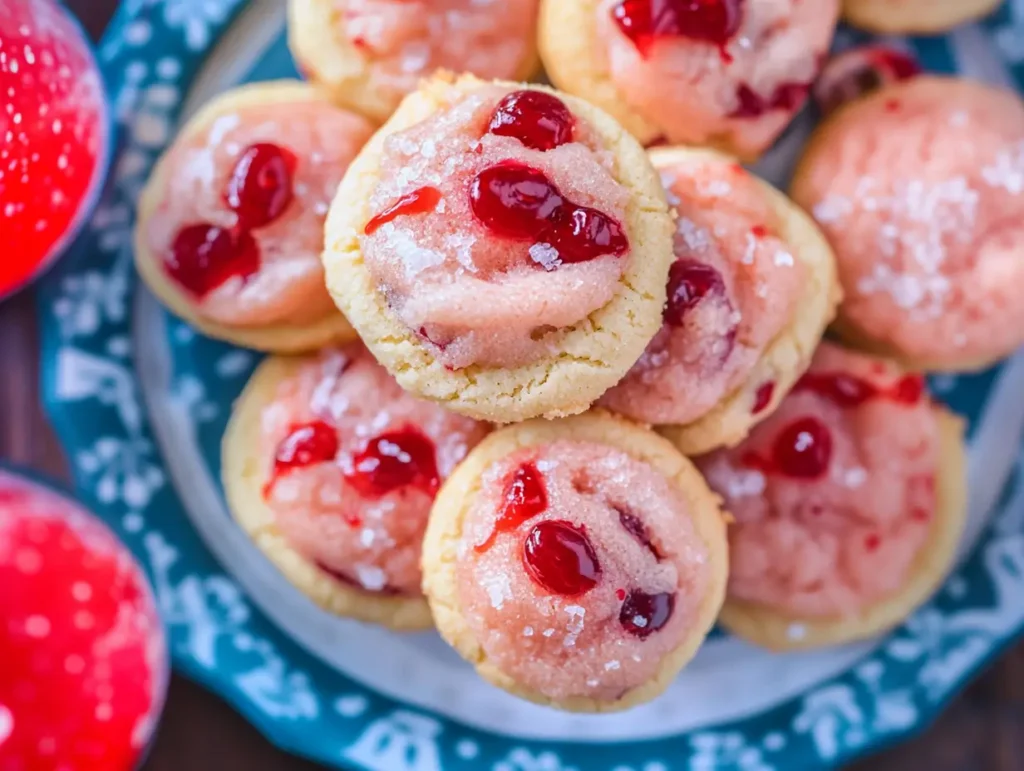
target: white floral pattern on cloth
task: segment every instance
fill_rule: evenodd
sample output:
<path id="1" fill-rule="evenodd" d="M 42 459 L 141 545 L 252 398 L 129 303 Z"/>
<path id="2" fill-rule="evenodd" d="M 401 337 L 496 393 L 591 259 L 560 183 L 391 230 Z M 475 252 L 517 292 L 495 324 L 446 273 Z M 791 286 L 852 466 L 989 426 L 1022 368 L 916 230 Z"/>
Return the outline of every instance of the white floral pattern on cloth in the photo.
<path id="1" fill-rule="evenodd" d="M 978 548 L 935 599 L 886 640 L 866 661 L 804 694 L 751 717 L 660 740 L 603 744 L 598 750 L 581 745 L 525 741 L 484 732 L 403 705 L 351 681 L 302 650 L 255 609 L 234 580 L 219 568 L 188 524 L 152 436 L 133 365 L 129 311 L 136 282 L 131 267 L 133 204 L 158 153 L 171 138 L 184 96 L 207 51 L 240 10 L 244 0 L 125 0 L 101 50 L 122 142 L 101 206 L 75 251 L 55 269 L 43 287 L 45 395 L 83 495 L 139 556 L 152 578 L 177 667 L 244 709 L 273 740 L 303 749 L 324 763 L 382 771 L 579 771 L 759 771 L 837 763 L 921 724 L 989 656 L 1024 627 L 1024 465 L 1019 465 Z M 202 373 L 177 372 L 176 391 L 197 431 L 206 430 L 228 405 L 224 384 L 241 382 L 256 360 L 249 352 L 220 349 Z M 1024 0 L 1015 0 L 977 31 L 1003 52 L 1019 79 L 1024 79 Z M 941 395 L 975 420 L 981 415 L 996 374 L 939 380 Z M 953 69 L 952 47 L 932 40 L 927 51 L 934 69 Z M 187 348 L 196 339 L 184 325 L 171 325 L 174 344 Z M 843 32 L 844 43 L 857 42 L 857 33 Z"/>

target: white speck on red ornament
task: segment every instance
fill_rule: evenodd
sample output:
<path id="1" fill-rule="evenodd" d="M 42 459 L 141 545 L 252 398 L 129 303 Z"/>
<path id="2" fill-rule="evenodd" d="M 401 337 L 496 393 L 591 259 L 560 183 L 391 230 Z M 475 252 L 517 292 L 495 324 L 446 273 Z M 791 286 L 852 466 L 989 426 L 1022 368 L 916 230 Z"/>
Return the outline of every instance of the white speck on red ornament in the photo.
<path id="1" fill-rule="evenodd" d="M 77 25 L 58 4 L 49 0 L 3 0 L 4 12 L 0 17 L 0 136 L 4 137 L 3 156 L 0 166 L 0 242 L 19 245 L 0 261 L 0 296 L 22 285 L 58 253 L 85 217 L 96 194 L 105 168 L 107 148 L 107 109 L 100 75 L 88 45 Z"/>
<path id="2" fill-rule="evenodd" d="M 155 605 L 143 574 L 129 553 L 104 526 L 69 500 L 8 473 L 0 472 L 0 589 L 0 609 L 0 759 L 0 767 L 23 769 L 128 769 L 136 766 L 148 745 L 163 701 L 168 671 L 166 643 Z"/>

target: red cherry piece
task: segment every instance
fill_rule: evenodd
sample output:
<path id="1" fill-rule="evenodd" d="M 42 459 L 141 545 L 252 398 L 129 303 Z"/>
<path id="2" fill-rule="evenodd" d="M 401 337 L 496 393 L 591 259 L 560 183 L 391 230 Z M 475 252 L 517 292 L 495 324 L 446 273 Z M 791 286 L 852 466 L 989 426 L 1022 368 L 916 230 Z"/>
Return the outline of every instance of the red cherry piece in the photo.
<path id="1" fill-rule="evenodd" d="M 492 546 L 499 533 L 512 531 L 530 519 L 546 510 L 548 503 L 546 487 L 543 476 L 534 463 L 525 463 L 517 468 L 506 483 L 503 495 L 503 508 L 497 519 L 494 529 L 486 541 L 475 548 L 479 552 L 484 552 Z"/>
<path id="2" fill-rule="evenodd" d="M 585 593 L 595 586 L 601 572 L 596 553 L 584 530 L 566 521 L 555 520 L 540 522 L 532 528 L 524 541 L 522 559 L 525 569 L 533 581 L 548 592 L 564 596 L 575 596 Z"/>
<path id="3" fill-rule="evenodd" d="M 925 392 L 924 378 L 919 375 L 906 375 L 889 388 L 884 389 L 868 381 L 846 373 L 807 373 L 797 383 L 795 390 L 811 391 L 844 408 L 853 408 L 858 407 L 873 399 L 885 399 L 909 406 L 919 403 Z"/>
<path id="4" fill-rule="evenodd" d="M 558 260 L 545 267 L 553 270 L 558 264 L 585 262 L 604 255 L 622 256 L 629 250 L 629 243 L 619 223 L 595 209 L 577 205 L 565 198 L 543 172 L 516 161 L 504 161 L 482 170 L 474 179 L 471 188 L 471 205 L 476 218 L 492 232 L 505 238 L 547 245 L 556 251 Z"/>
<path id="5" fill-rule="evenodd" d="M 269 494 L 277 480 L 293 470 L 327 462 L 333 461 L 339 450 L 339 441 L 335 428 L 323 421 L 318 420 L 292 427 L 289 433 L 279 444 L 275 454 L 274 465 L 270 480 L 264 491 L 265 496 Z"/>
<path id="6" fill-rule="evenodd" d="M 643 524 L 639 518 L 625 511 L 618 510 L 621 526 L 640 543 L 644 546 L 654 555 L 656 559 L 661 559 L 660 554 L 652 542 L 647 527 Z"/>
<path id="7" fill-rule="evenodd" d="M 0 17 L 0 92 L 3 108 L 0 112 L 0 234 L 7 247 L 0 262 L 0 297 L 21 286 L 55 257 L 83 220 L 98 193 L 106 165 L 108 137 L 108 115 L 101 77 L 86 38 L 62 5 L 51 0 L 4 0 Z"/>
<path id="8" fill-rule="evenodd" d="M 293 199 L 293 177 L 298 160 L 291 151 L 270 143 L 259 143 L 249 147 L 242 153 L 233 170 L 224 194 L 225 204 L 238 215 L 238 226 L 243 229 L 253 229 L 270 224 L 281 216 Z"/>
<path id="9" fill-rule="evenodd" d="M 876 91 L 886 85 L 914 77 L 922 72 L 920 65 L 913 57 L 898 50 L 878 45 L 871 45 L 845 51 L 831 60 L 826 66 L 820 78 L 814 87 L 814 98 L 822 112 L 827 113 L 846 103 L 866 94 Z M 887 104 L 887 109 L 893 109 Z"/>
<path id="10" fill-rule="evenodd" d="M 825 474 L 831 461 L 832 439 L 829 430 L 822 422 L 813 417 L 804 417 L 786 426 L 776 439 L 773 448 L 773 467 L 780 473 L 791 477 L 805 479 L 815 479 Z"/>
<path id="11" fill-rule="evenodd" d="M 378 498 L 405 487 L 415 487 L 433 498 L 441 484 L 436 462 L 434 442 L 419 430 L 410 425 L 402 428 L 386 432 L 371 439 L 363 450 L 353 457 L 353 469 L 345 474 L 346 479 L 365 498 Z"/>
<path id="12" fill-rule="evenodd" d="M 670 268 L 668 286 L 668 299 L 663 318 L 669 325 L 679 327 L 685 324 L 686 316 L 708 295 L 725 298 L 725 286 L 721 274 L 710 266 L 688 259 L 677 259 Z"/>
<path id="13" fill-rule="evenodd" d="M 648 56 L 653 45 L 660 37 L 684 37 L 717 45 L 723 49 L 739 28 L 742 16 L 741 0 L 623 0 L 613 7 L 612 16 L 622 33 L 631 40 L 643 56 Z"/>
<path id="14" fill-rule="evenodd" d="M 641 639 L 645 639 L 665 626 L 673 613 L 675 601 L 675 595 L 670 593 L 649 594 L 640 590 L 632 590 L 624 601 L 620 611 L 620 623 L 626 632 Z"/>
<path id="15" fill-rule="evenodd" d="M 775 388 L 775 382 L 769 381 L 764 383 L 756 390 L 755 395 L 754 405 L 752 410 L 752 414 L 757 415 L 764 411 L 771 403 Z"/>
<path id="16" fill-rule="evenodd" d="M 0 768 L 29 771 L 137 768 L 152 736 L 163 700 L 168 670 L 166 645 L 156 608 L 144 576 L 130 554 L 104 526 L 69 502 L 43 490 L 35 490 L 7 475 L 0 475 L 0 485 L 16 491 L 0 505 L 0 726 Z"/>
<path id="17" fill-rule="evenodd" d="M 811 83 L 783 83 L 776 87 L 774 91 L 768 96 L 763 96 L 746 84 L 741 84 L 737 89 L 736 95 L 738 100 L 738 105 L 729 117 L 745 119 L 757 118 L 769 112 L 780 110 L 793 111 L 798 109 L 805 100 L 810 90 Z"/>
<path id="18" fill-rule="evenodd" d="M 432 187 L 422 187 L 401 197 L 393 204 L 369 220 L 363 229 L 366 236 L 372 235 L 383 225 L 393 221 L 400 216 L 408 216 L 427 213 L 434 210 L 442 199 L 441 191 Z"/>
<path id="19" fill-rule="evenodd" d="M 919 403 L 924 398 L 926 389 L 925 378 L 921 375 L 911 374 L 901 378 L 889 392 L 891 399 L 901 404 L 912 405 Z"/>
<path id="20" fill-rule="evenodd" d="M 234 277 L 239 277 L 244 281 L 260 270 L 260 255 L 259 248 L 249 231 L 232 231 L 208 224 L 197 224 L 183 228 L 177 235 L 165 260 L 164 267 L 168 275 L 187 292 L 199 300 Z"/>
<path id="21" fill-rule="evenodd" d="M 542 151 L 547 151 L 572 141 L 575 123 L 575 119 L 564 102 L 552 95 L 536 90 L 521 90 L 509 94 L 500 102 L 491 119 L 488 130 L 491 134 L 513 137 L 529 148 Z"/>

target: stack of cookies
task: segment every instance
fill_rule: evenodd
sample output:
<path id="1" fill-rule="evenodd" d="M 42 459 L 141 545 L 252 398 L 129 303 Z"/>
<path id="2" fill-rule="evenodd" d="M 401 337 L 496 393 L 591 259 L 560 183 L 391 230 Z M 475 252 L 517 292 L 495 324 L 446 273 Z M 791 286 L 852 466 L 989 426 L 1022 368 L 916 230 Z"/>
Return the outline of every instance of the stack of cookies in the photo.
<path id="1" fill-rule="evenodd" d="M 962 371 L 989 365 L 1024 342 L 1024 305 L 1013 300 L 1024 281 L 1024 106 L 1017 96 L 964 80 L 925 75 L 906 54 L 880 47 L 856 48 L 826 62 L 840 11 L 868 26 L 909 29 L 880 2 L 585 0 L 471 1 L 291 0 L 292 49 L 311 82 L 259 83 L 222 95 L 191 120 L 162 159 L 142 197 L 137 235 L 139 273 L 167 306 L 206 334 L 269 353 L 238 401 L 222 447 L 225 492 L 236 520 L 287 578 L 329 612 L 406 631 L 433 627 L 491 683 L 532 701 L 578 712 L 621 710 L 656 697 L 691 659 L 716 621 L 744 639 L 776 649 L 808 648 L 864 638 L 896 625 L 929 596 L 951 564 L 965 517 L 963 423 L 928 397 L 924 370 Z M 789 198 L 742 166 L 770 148 L 812 94 L 824 119 L 797 168 Z M 552 86 L 508 81 L 535 73 L 539 52 Z"/>

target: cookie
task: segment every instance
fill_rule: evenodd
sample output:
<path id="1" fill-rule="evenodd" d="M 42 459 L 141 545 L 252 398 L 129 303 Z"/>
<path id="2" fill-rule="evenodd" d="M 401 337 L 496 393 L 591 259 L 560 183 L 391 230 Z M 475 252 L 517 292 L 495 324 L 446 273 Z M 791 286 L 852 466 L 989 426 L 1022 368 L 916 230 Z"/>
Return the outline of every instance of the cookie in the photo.
<path id="1" fill-rule="evenodd" d="M 880 34 L 913 34 L 928 35 L 944 33 L 963 23 L 984 17 L 994 12 L 1001 4 L 1001 0 L 843 0 L 842 14 L 845 21 L 854 26 Z"/>
<path id="2" fill-rule="evenodd" d="M 936 590 L 951 567 L 966 518 L 966 472 L 962 421 L 930 401 L 922 375 L 908 373 L 893 363 L 823 343 L 811 367 L 782 406 L 741 445 L 696 460 L 712 488 L 722 494 L 735 520 L 729 534 L 732 571 L 720 623 L 739 637 L 776 650 L 804 649 L 845 643 L 874 636 L 902 622 Z"/>
<path id="3" fill-rule="evenodd" d="M 1019 303 L 1017 288 L 1024 283 L 1024 104 L 1017 95 L 963 79 L 923 75 L 883 88 L 840 108 L 824 123 L 809 143 L 794 175 L 791 196 L 819 222 L 835 252 L 844 299 L 840 307 L 835 331 L 849 342 L 867 350 L 892 357 L 909 367 L 957 371 L 981 368 L 1013 352 L 1024 340 L 1024 307 Z"/>
<path id="4" fill-rule="evenodd" d="M 420 550 L 429 510 L 438 487 L 467 452 L 487 433 L 489 427 L 411 397 L 402 391 L 361 345 L 351 345 L 300 358 L 270 357 L 261 364 L 237 402 L 223 441 L 223 483 L 231 513 L 260 549 L 291 583 L 327 611 L 400 630 L 424 629 L 432 625 L 429 610 L 420 590 Z"/>
<path id="5" fill-rule="evenodd" d="M 716 498 L 691 463 L 651 431 L 606 413 L 594 412 L 557 421 L 530 421 L 495 432 L 470 453 L 441 490 L 432 511 L 423 551 L 424 586 L 439 632 L 486 680 L 521 698 L 568 711 L 603 712 L 627 709 L 658 696 L 693 656 L 712 625 L 722 601 L 727 575 L 725 521 Z"/>
<path id="6" fill-rule="evenodd" d="M 330 300 L 319 260 L 327 209 L 347 166 L 374 130 L 366 119 L 333 106 L 321 92 L 295 80 L 247 85 L 220 95 L 194 115 L 159 161 L 141 195 L 135 237 L 135 260 L 140 275 L 153 293 L 168 309 L 207 335 L 258 350 L 287 353 L 313 350 L 329 343 L 354 339 L 355 333 Z"/>
<path id="7" fill-rule="evenodd" d="M 740 442 L 757 422 L 768 417 L 810 363 L 811 357 L 834 313 L 839 296 L 834 259 L 826 240 L 808 216 L 778 191 L 743 168 L 731 158 L 709 150 L 660 147 L 650 153 L 676 214 L 675 261 L 670 269 L 663 326 L 625 379 L 603 396 L 598 404 L 637 421 L 656 425 L 684 454 L 691 455 Z"/>
<path id="8" fill-rule="evenodd" d="M 328 218 L 324 263 L 332 296 L 373 353 L 407 390 L 468 416 L 502 423 L 581 412 L 626 374 L 660 326 L 668 267 L 672 259 L 672 223 L 658 177 L 640 146 L 605 114 L 580 100 L 543 87 L 483 82 L 470 76 L 434 78 L 409 98 L 360 154 L 346 174 Z"/>
<path id="9" fill-rule="evenodd" d="M 659 142 L 713 147 L 754 161 L 774 142 L 802 107 L 830 47 L 839 11 L 839 0 L 765 2 L 662 0 L 541 0 L 539 48 L 547 72 L 554 84 L 607 110 L 644 144 Z"/>
<path id="10" fill-rule="evenodd" d="M 382 122 L 392 114 L 403 98 L 417 88 L 421 79 L 440 69 L 468 72 L 487 79 L 526 80 L 535 74 L 539 65 L 536 48 L 537 0 L 506 0 L 486 3 L 470 0 L 289 0 L 289 42 L 294 57 L 308 77 L 330 91 L 334 100 Z"/>

